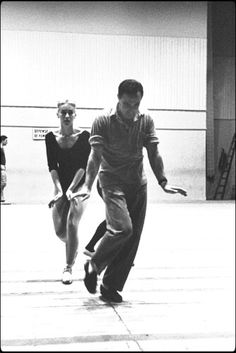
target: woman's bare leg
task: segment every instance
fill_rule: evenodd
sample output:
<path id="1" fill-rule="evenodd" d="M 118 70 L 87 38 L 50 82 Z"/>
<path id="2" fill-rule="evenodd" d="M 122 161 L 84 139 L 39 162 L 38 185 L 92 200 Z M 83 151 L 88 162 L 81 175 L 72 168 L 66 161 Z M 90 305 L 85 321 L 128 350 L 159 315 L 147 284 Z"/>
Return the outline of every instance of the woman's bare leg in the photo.
<path id="1" fill-rule="evenodd" d="M 79 223 L 84 212 L 86 205 L 86 201 L 81 202 L 79 199 L 72 199 L 74 200 L 70 201 L 70 206 L 67 219 L 67 225 L 66 232 L 67 230 L 66 252 L 66 258 L 67 266 L 68 266 L 72 267 L 75 261 L 77 255 L 79 239 L 78 241 L 78 229 Z"/>
<path id="2" fill-rule="evenodd" d="M 67 197 L 64 194 L 63 197 L 56 202 L 52 209 L 52 215 L 54 226 L 55 231 L 57 236 L 65 243 L 66 257 L 66 265 L 63 272 L 62 281 L 65 284 L 72 284 L 72 268 L 75 262 L 78 250 L 78 228 L 80 220 L 85 208 L 86 201 L 81 202 L 77 199 L 73 199 L 72 201 L 68 201 Z"/>
<path id="3" fill-rule="evenodd" d="M 67 239 L 67 221 L 70 204 L 65 195 L 63 195 L 62 198 L 57 201 L 54 205 L 52 209 L 52 215 L 54 226 L 55 232 L 59 239 L 66 243 Z"/>

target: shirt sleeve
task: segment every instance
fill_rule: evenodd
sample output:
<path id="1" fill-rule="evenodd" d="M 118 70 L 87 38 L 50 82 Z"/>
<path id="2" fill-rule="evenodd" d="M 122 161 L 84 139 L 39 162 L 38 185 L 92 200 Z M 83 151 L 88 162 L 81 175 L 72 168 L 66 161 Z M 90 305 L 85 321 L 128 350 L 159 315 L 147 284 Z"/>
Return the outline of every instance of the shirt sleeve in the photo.
<path id="1" fill-rule="evenodd" d="M 104 145 L 106 137 L 105 126 L 106 126 L 105 121 L 106 120 L 105 116 L 100 116 L 96 118 L 95 119 L 92 125 L 91 131 L 91 135 L 89 141 L 91 146 L 100 145 Z"/>
<path id="2" fill-rule="evenodd" d="M 51 132 L 49 132 L 45 137 L 46 148 L 47 160 L 49 172 L 51 172 L 51 170 L 58 170 L 58 168 L 56 156 L 55 149 L 55 145 L 54 145 L 52 137 L 53 137 L 53 133 Z"/>
<path id="3" fill-rule="evenodd" d="M 150 115 L 146 115 L 145 118 L 145 132 L 144 143 L 144 147 L 147 147 L 149 144 L 154 143 L 158 144 L 159 142 L 159 140 L 156 134 L 156 132 L 154 122 L 151 116 Z"/>

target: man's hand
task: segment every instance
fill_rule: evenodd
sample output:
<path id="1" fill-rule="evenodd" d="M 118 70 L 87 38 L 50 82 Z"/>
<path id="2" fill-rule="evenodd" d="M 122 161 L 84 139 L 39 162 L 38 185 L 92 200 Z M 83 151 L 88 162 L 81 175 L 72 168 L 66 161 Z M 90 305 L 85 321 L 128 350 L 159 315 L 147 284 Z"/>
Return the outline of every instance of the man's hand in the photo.
<path id="1" fill-rule="evenodd" d="M 49 203 L 48 206 L 49 208 L 53 207 L 56 202 L 57 201 L 63 196 L 63 192 L 62 191 L 58 191 L 56 195 L 54 197 Z"/>
<path id="2" fill-rule="evenodd" d="M 166 185 L 162 187 L 165 192 L 168 193 L 174 194 L 178 193 L 184 196 L 187 196 L 187 191 L 181 188 L 174 186 L 173 186 L 166 184 Z"/>
<path id="3" fill-rule="evenodd" d="M 91 193 L 91 189 L 90 191 L 86 186 L 83 186 L 80 190 L 76 192 L 71 194 L 71 196 L 70 200 L 75 199 L 73 198 L 79 197 L 82 202 L 89 198 Z"/>

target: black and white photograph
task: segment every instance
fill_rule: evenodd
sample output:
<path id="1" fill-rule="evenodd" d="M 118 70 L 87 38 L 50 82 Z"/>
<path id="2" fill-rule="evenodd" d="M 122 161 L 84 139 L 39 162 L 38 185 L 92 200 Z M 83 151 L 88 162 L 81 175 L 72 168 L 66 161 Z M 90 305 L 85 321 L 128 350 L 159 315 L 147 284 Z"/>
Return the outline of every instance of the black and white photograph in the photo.
<path id="1" fill-rule="evenodd" d="M 122 352 L 234 352 L 235 348 L 235 1 L 1 1 L 1 267 L 1 352 L 91 352 L 95 351 Z"/>

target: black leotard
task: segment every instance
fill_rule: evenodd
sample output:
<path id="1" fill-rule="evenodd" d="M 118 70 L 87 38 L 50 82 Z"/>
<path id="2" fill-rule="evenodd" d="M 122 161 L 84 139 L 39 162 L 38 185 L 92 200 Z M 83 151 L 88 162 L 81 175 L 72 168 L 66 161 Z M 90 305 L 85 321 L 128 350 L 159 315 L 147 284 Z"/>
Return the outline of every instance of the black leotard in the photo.
<path id="1" fill-rule="evenodd" d="M 49 171 L 54 170 L 58 172 L 60 182 L 62 187 L 63 193 L 66 192 L 74 177 L 77 171 L 81 168 L 86 169 L 88 158 L 90 151 L 90 146 L 89 141 L 90 133 L 85 130 L 79 134 L 78 138 L 74 144 L 71 148 L 61 148 L 56 140 L 56 138 L 53 132 L 49 132 L 45 137 L 46 148 L 48 165 Z M 80 181 L 77 186 L 79 186 L 83 184 L 85 180 L 85 174 Z"/>

